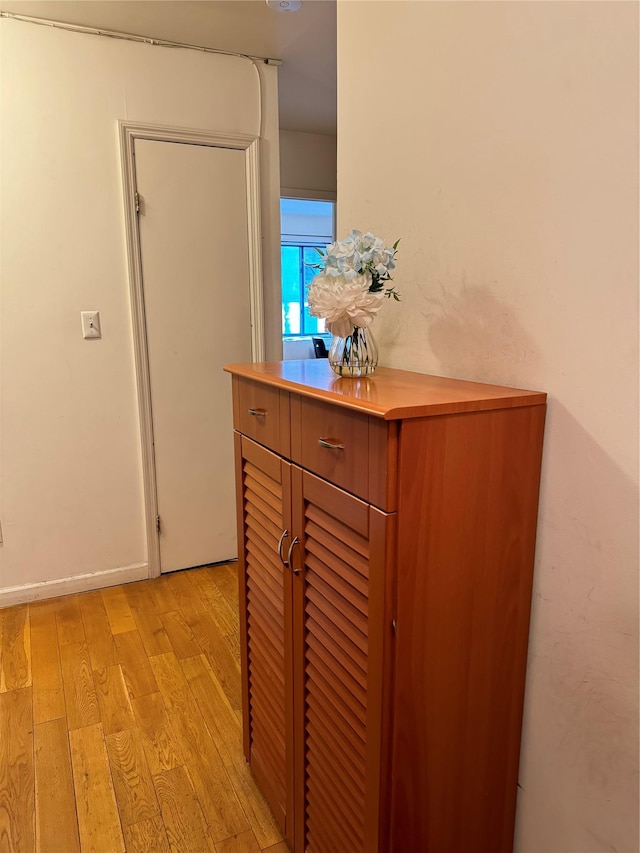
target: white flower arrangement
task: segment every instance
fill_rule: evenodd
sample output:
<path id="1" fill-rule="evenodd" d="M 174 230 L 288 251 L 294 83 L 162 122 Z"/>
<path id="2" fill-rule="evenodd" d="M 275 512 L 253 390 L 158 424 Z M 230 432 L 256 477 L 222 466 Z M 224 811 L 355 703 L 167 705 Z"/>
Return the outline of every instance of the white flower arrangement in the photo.
<path id="1" fill-rule="evenodd" d="M 321 271 L 310 282 L 308 290 L 309 315 L 325 319 L 327 330 L 335 336 L 348 337 L 355 327 L 367 328 L 381 307 L 385 298 L 401 299 L 394 287 L 385 287 L 385 283 L 392 280 L 391 273 L 395 267 L 395 258 L 399 240 L 390 247 L 385 247 L 383 240 L 368 232 L 364 234 L 354 229 L 344 241 L 335 242 L 326 248 L 326 252 L 317 249 L 323 261 L 313 267 Z"/>

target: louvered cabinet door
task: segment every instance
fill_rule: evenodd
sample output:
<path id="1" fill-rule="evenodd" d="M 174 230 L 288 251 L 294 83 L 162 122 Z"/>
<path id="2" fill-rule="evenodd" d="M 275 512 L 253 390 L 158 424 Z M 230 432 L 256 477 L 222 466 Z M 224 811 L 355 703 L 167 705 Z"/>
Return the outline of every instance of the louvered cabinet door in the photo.
<path id="1" fill-rule="evenodd" d="M 280 555 L 286 558 L 289 543 L 290 517 L 290 464 L 271 452 L 236 433 L 236 454 L 239 527 L 241 538 L 239 545 L 241 642 L 242 658 L 244 751 L 263 792 L 283 831 L 292 841 L 293 785 L 292 720 L 291 573 L 286 569 Z"/>
<path id="2" fill-rule="evenodd" d="M 384 760 L 382 686 L 384 653 L 385 585 L 389 583 L 390 555 L 394 518 L 295 466 L 292 470 L 294 531 L 300 542 L 293 555 L 294 625 L 295 850 L 311 853 L 368 853 L 380 849 L 379 806 L 381 791 L 381 764 Z"/>

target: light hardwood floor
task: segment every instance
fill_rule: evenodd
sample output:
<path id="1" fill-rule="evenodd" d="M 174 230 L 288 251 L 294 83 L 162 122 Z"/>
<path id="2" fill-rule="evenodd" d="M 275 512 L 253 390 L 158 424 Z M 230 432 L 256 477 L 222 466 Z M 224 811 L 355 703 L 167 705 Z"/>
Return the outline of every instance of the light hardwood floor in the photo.
<path id="1" fill-rule="evenodd" d="M 287 853 L 287 848 L 243 758 L 241 742 L 241 709 L 236 566 L 232 564 L 174 573 L 152 580 L 0 610 L 0 852 L 5 853 L 201 853 Z"/>

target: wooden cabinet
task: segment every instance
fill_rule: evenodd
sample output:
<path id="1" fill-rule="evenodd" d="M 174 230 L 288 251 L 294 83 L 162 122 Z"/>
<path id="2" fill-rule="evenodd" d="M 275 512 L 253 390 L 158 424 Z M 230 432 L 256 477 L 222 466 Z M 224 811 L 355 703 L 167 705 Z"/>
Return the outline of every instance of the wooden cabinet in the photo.
<path id="1" fill-rule="evenodd" d="M 237 473 L 245 755 L 289 842 L 296 853 L 409 853 L 508 853 L 512 844 L 545 402 L 544 394 L 382 369 L 362 380 L 336 378 L 324 360 L 267 364 L 232 365 Z"/>

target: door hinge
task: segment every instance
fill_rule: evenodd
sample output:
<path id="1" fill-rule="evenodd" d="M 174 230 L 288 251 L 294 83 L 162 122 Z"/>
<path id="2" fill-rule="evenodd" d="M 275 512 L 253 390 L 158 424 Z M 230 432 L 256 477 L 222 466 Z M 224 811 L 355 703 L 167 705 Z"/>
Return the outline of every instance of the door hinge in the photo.
<path id="1" fill-rule="evenodd" d="M 135 212 L 144 215 L 144 198 L 136 191 L 134 195 L 135 205 Z"/>
<path id="2" fill-rule="evenodd" d="M 397 635 L 397 620 L 395 619 L 393 619 L 391 623 L 392 630 L 394 635 Z"/>
<path id="3" fill-rule="evenodd" d="M 2 527 L 0 521 L 0 544 L 3 544 Z"/>
<path id="4" fill-rule="evenodd" d="M 156 529 L 159 534 L 161 531 L 161 522 L 160 517 L 158 514 L 156 517 Z"/>

